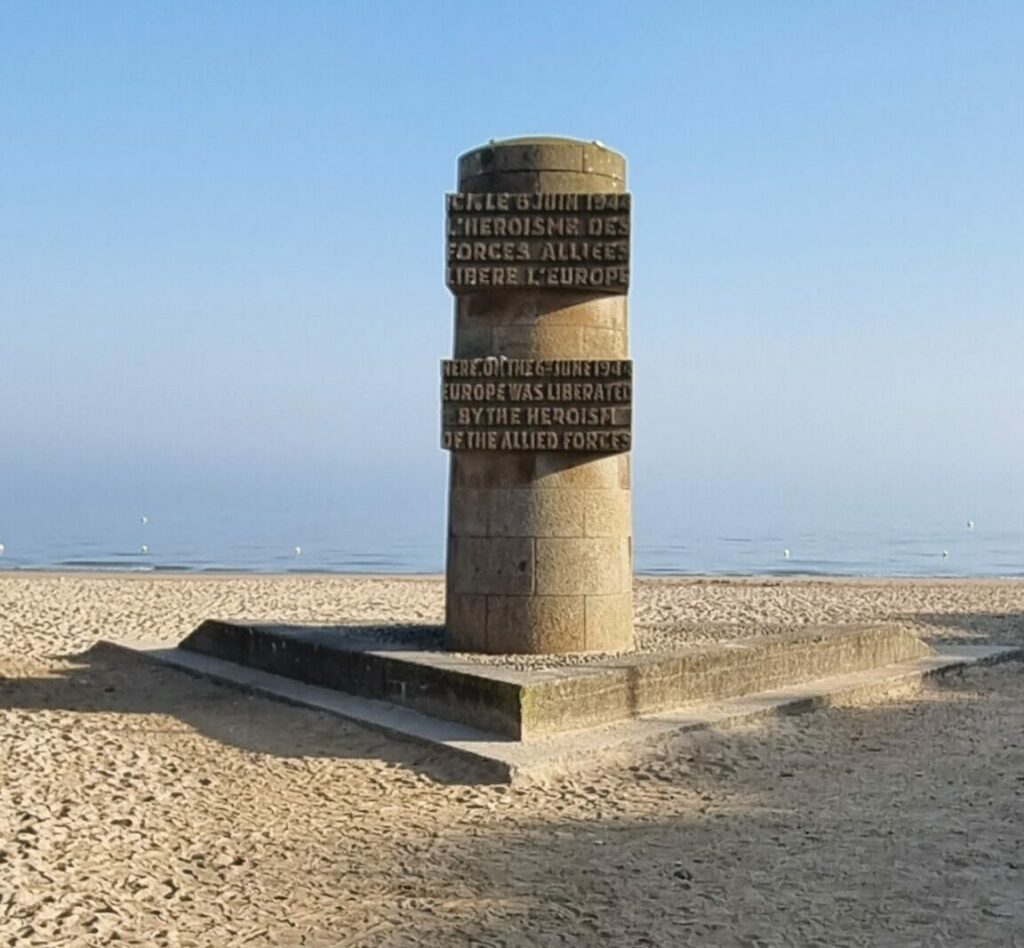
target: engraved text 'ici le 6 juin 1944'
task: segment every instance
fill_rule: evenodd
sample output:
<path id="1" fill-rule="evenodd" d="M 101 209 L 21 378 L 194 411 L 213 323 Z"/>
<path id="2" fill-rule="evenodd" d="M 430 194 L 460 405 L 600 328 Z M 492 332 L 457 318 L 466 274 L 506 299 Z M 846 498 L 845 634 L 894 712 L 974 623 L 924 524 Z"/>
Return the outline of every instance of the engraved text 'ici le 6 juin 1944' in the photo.
<path id="1" fill-rule="evenodd" d="M 465 193 L 447 194 L 447 285 L 455 295 L 493 289 L 564 289 L 587 292 L 622 294 L 628 291 L 630 247 L 630 193 Z"/>
<path id="2" fill-rule="evenodd" d="M 450 450 L 545 451 L 571 451 L 597 453 L 620 453 L 631 449 L 632 360 L 543 360 L 480 358 L 442 361 L 443 448 Z"/>

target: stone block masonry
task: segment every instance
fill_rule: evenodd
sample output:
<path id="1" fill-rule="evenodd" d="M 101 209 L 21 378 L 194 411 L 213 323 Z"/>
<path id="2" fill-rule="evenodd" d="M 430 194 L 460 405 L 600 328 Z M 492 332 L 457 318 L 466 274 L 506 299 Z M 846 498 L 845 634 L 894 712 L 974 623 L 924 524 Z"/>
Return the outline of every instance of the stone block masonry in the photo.
<path id="1" fill-rule="evenodd" d="M 632 198 L 625 188 L 625 159 L 600 144 L 559 138 L 526 138 L 493 142 L 460 158 L 458 191 L 446 197 L 446 282 L 455 299 L 454 354 L 441 364 L 442 446 L 450 452 L 446 615 L 447 645 L 453 649 L 499 653 L 562 653 L 627 649 L 633 644 L 631 478 L 633 364 L 628 358 L 628 308 Z"/>

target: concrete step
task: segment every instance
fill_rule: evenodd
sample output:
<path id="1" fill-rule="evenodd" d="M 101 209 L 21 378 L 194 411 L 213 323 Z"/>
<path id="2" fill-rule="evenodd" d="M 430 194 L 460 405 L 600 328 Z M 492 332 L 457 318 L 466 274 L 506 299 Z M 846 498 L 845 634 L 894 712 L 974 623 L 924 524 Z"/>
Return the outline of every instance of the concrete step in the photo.
<path id="1" fill-rule="evenodd" d="M 568 770 L 582 770 L 595 765 L 640 760 L 686 731 L 733 726 L 779 713 L 795 713 L 871 697 L 911 693 L 928 676 L 953 672 L 972 665 L 1024 658 L 1024 649 L 1017 647 L 956 645 L 933 648 L 928 655 L 869 669 L 833 675 L 802 683 L 711 702 L 698 702 L 673 711 L 641 715 L 623 721 L 527 741 L 510 739 L 379 700 L 367 699 L 183 649 L 170 643 L 129 641 L 112 644 L 194 675 L 208 678 L 271 698 L 333 714 L 394 736 L 441 749 L 471 764 L 475 779 L 526 784 Z"/>
<path id="2" fill-rule="evenodd" d="M 630 653 L 537 669 L 526 669 L 476 660 L 470 655 L 441 651 L 435 629 L 429 628 L 428 648 L 415 648 L 415 630 L 406 630 L 393 642 L 382 641 L 361 627 L 285 626 L 206 620 L 181 643 L 181 649 L 364 698 L 383 701 L 517 740 L 529 740 L 675 709 L 692 703 L 713 701 L 930 656 L 933 650 L 911 634 L 893 625 L 853 625 L 804 628 L 789 634 L 756 638 L 724 645 L 694 647 L 667 654 Z"/>

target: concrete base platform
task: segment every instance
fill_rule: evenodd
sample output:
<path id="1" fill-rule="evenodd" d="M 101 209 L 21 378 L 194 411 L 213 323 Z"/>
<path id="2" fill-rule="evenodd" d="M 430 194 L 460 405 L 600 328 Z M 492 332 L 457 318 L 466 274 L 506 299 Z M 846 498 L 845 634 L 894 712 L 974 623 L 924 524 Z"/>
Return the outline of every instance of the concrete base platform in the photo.
<path id="1" fill-rule="evenodd" d="M 917 687 L 926 676 L 945 673 L 972 665 L 1024 658 L 1024 649 L 994 646 L 951 645 L 927 650 L 931 654 L 870 669 L 822 677 L 806 683 L 765 690 L 665 712 L 645 714 L 609 724 L 532 740 L 518 740 L 429 716 L 412 709 L 319 686 L 162 643 L 113 643 L 186 672 L 244 688 L 263 696 L 330 713 L 401 738 L 441 748 L 473 764 L 483 777 L 497 782 L 528 782 L 567 770 L 585 769 L 588 765 L 611 758 L 624 762 L 640 758 L 682 732 L 711 727 L 726 727 L 780 713 L 797 713 L 869 696 L 896 694 Z"/>
<path id="2" fill-rule="evenodd" d="M 803 628 L 788 634 L 761 637 L 714 646 L 687 647 L 667 654 L 630 653 L 529 669 L 479 660 L 475 656 L 446 652 L 437 647 L 434 627 L 372 632 L 358 627 L 275 626 L 250 622 L 207 620 L 181 642 L 182 649 L 361 697 L 383 701 L 512 739 L 530 740 L 669 711 L 690 703 L 723 699 L 926 657 L 933 651 L 916 637 L 894 625 L 845 625 Z"/>

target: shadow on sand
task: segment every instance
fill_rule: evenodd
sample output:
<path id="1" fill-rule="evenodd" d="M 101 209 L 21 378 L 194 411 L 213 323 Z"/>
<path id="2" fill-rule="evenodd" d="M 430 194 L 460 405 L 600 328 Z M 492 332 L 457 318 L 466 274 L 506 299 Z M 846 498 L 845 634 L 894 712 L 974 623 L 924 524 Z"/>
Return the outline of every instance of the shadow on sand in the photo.
<path id="1" fill-rule="evenodd" d="M 1016 612 L 992 613 L 912 613 L 901 618 L 940 629 L 943 641 L 969 644 L 1024 645 L 1024 613 Z"/>
<path id="2" fill-rule="evenodd" d="M 324 757 L 379 760 L 387 764 L 411 768 L 442 784 L 477 784 L 494 782 L 471 765 L 435 749 L 394 738 L 328 714 L 262 698 L 237 687 L 223 685 L 139 656 L 119 647 L 101 642 L 81 653 L 57 657 L 59 661 L 70 664 L 38 678 L 0 678 L 0 709 L 63 710 L 84 714 L 169 715 L 210 739 L 253 753 L 285 758 Z"/>
<path id="3" fill-rule="evenodd" d="M 1018 676 L 979 668 L 928 683 L 919 695 L 872 705 L 835 708 L 800 717 L 760 721 L 746 728 L 681 735 L 643 763 L 567 778 L 543 787 L 514 789 L 494 812 L 431 843 L 430 860 L 396 874 L 393 852 L 362 869 L 355 884 L 366 901 L 414 897 L 440 904 L 412 928 L 356 942 L 388 948 L 440 945 L 563 946 L 568 944 L 648 946 L 865 945 L 1011 945 L 1021 929 L 1019 787 L 1024 747 L 1017 739 L 1024 717 Z"/>

